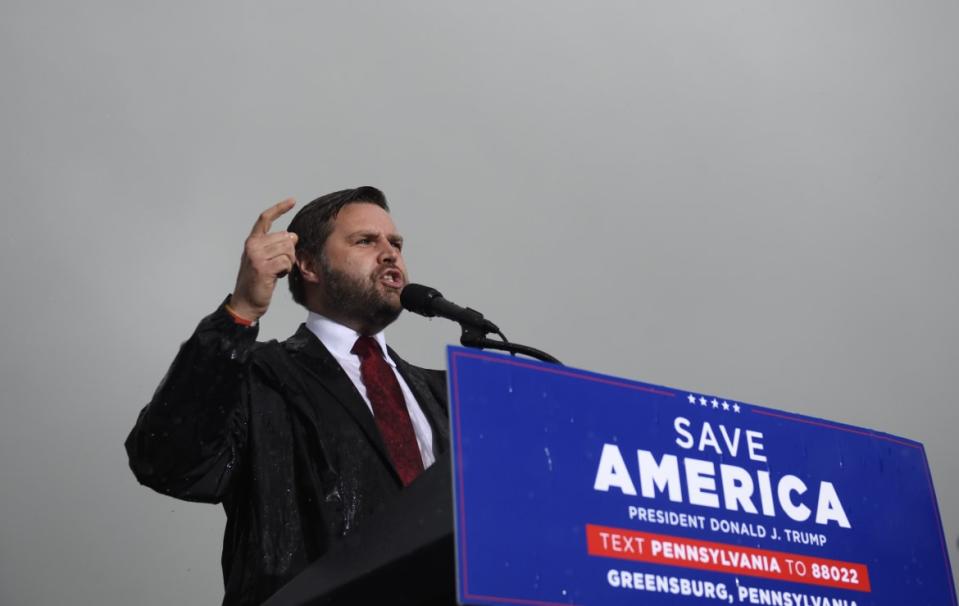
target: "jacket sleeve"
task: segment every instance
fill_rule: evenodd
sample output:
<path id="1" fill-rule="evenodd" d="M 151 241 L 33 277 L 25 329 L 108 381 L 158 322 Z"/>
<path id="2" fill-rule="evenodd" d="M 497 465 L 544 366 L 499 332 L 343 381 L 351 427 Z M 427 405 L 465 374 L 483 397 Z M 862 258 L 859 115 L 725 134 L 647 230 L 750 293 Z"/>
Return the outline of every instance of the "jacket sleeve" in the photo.
<path id="1" fill-rule="evenodd" d="M 168 372 L 149 403 L 142 411 L 125 444 L 131 469 L 141 483 L 161 493 L 192 501 L 219 502 L 229 490 L 232 479 L 242 465 L 247 440 L 249 408 L 249 358 L 256 345 L 257 325 L 245 327 L 235 323 L 222 304 L 216 311 L 202 320 L 191 337 L 181 347 Z"/>

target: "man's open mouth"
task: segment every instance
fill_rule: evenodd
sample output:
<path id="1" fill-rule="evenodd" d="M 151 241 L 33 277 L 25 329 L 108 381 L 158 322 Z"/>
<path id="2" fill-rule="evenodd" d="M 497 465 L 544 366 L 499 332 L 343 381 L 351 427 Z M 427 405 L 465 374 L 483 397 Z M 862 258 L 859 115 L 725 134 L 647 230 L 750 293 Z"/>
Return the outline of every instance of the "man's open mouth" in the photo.
<path id="1" fill-rule="evenodd" d="M 381 273 L 378 278 L 381 283 L 391 288 L 401 289 L 405 284 L 402 272 L 396 269 L 389 269 Z"/>

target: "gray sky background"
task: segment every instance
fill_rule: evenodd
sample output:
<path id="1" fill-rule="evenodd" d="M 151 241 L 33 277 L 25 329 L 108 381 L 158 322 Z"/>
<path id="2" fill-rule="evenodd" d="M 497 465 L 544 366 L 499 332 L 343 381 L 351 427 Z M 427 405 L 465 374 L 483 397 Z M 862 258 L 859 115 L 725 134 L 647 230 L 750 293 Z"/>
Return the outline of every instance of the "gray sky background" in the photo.
<path id="1" fill-rule="evenodd" d="M 0 5 L 0 181 L 5 199 L 0 254 L 3 347 L 0 353 L 0 601 L 4 604 L 217 604 L 223 595 L 219 558 L 224 517 L 219 508 L 175 501 L 140 487 L 128 471 L 122 441 L 183 340 L 232 288 L 244 237 L 261 209 L 289 195 L 305 201 L 340 188 L 372 183 L 386 190 L 405 236 L 412 277 L 488 314 L 515 340 L 545 349 L 571 365 L 886 431 L 924 442 L 935 482 L 955 574 L 959 557 L 959 453 L 955 396 L 959 165 L 959 3 L 943 1 L 735 1 L 475 3 L 423 2 L 5 2 Z M 441 368 L 444 346 L 459 337 L 453 324 L 404 316 L 388 335 L 410 361 Z M 284 338 L 305 316 L 283 290 L 263 323 L 262 338 Z"/>

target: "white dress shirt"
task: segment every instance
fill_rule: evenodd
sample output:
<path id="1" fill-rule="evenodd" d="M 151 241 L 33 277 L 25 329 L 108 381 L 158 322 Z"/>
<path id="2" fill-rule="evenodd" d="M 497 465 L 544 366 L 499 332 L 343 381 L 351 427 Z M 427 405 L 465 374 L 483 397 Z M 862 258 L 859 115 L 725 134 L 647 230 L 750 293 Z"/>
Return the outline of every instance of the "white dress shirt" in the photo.
<path id="1" fill-rule="evenodd" d="M 349 327 L 342 325 L 314 312 L 309 312 L 306 324 L 307 328 L 318 338 L 337 361 L 346 373 L 367 405 L 372 415 L 373 409 L 360 374 L 360 358 L 351 351 L 357 340 L 361 335 Z M 387 352 L 384 333 L 382 331 L 372 336 L 380 348 L 384 358 L 396 377 L 401 389 L 412 424 L 423 463 L 424 470 L 434 463 L 432 430 L 426 417 L 406 382 L 398 370 L 394 361 Z"/>

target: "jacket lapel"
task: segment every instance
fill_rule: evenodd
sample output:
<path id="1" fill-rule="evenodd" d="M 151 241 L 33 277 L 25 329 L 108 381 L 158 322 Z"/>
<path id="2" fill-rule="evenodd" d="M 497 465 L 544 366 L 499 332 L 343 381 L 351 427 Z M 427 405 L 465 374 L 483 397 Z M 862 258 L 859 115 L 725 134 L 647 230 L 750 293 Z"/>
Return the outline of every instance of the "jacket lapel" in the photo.
<path id="1" fill-rule="evenodd" d="M 310 376 L 315 379 L 315 383 L 345 409 L 361 429 L 388 466 L 392 469 L 392 463 L 369 408 L 346 373 L 321 342 L 305 325 L 301 324 L 296 333 L 284 342 L 284 346 L 291 355 L 292 359 Z M 316 395 L 307 395 L 312 399 L 316 399 Z"/>
<path id="2" fill-rule="evenodd" d="M 396 354 L 394 350 L 388 347 L 388 353 L 396 364 L 399 371 L 403 377 L 430 423 L 433 433 L 433 454 L 437 458 L 446 451 L 449 440 L 449 433 L 447 416 L 441 403 L 436 398 L 423 369 L 418 368 L 408 363 Z"/>

